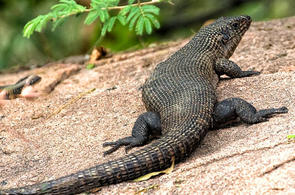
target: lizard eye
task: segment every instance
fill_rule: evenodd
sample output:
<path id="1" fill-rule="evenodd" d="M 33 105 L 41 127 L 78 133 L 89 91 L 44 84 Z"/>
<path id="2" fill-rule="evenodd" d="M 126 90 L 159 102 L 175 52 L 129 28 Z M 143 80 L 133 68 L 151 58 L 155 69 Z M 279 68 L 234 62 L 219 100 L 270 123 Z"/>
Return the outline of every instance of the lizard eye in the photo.
<path id="1" fill-rule="evenodd" d="M 236 30 L 239 26 L 239 23 L 235 22 L 237 23 L 233 23 L 232 25 Z"/>

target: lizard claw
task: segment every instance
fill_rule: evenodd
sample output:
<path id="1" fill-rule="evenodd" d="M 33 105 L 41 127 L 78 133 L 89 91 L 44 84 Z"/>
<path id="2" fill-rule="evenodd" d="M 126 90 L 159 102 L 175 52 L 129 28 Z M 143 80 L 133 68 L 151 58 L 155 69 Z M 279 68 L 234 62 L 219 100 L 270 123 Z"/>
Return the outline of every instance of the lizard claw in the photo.
<path id="1" fill-rule="evenodd" d="M 129 146 L 125 146 L 125 153 L 127 154 L 129 150 L 133 148 L 133 146 L 131 145 L 127 145 Z"/>
<path id="2" fill-rule="evenodd" d="M 265 122 L 269 121 L 269 118 L 265 117 L 260 117 L 258 120 L 259 124 L 261 122 Z"/>

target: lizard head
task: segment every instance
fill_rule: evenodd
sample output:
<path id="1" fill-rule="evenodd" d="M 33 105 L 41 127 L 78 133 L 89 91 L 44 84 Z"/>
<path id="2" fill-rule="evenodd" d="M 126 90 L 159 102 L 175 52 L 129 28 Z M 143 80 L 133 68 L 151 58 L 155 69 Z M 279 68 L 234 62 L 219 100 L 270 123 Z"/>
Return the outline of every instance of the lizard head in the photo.
<path id="1" fill-rule="evenodd" d="M 206 36 L 207 38 L 206 39 L 213 43 L 214 43 L 218 44 L 208 49 L 215 51 L 213 50 L 218 50 L 214 52 L 217 53 L 223 57 L 229 58 L 234 52 L 239 43 L 242 38 L 242 37 L 248 29 L 252 21 L 250 16 L 242 15 L 243 16 L 231 17 L 222 17 L 218 19 L 213 23 L 207 26 L 199 31 L 203 34 L 202 37 Z"/>
<path id="2" fill-rule="evenodd" d="M 26 84 L 27 86 L 34 85 L 40 82 L 41 81 L 41 77 L 36 75 L 32 75 L 28 77 L 26 81 Z"/>

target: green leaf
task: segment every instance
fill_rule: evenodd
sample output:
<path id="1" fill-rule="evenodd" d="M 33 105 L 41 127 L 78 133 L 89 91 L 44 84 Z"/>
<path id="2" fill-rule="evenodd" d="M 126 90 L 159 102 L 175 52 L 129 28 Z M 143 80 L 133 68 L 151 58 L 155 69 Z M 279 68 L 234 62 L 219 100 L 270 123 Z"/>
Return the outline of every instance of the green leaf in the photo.
<path id="1" fill-rule="evenodd" d="M 117 18 L 118 17 L 113 17 L 109 19 L 108 22 L 108 29 L 107 29 L 109 33 L 111 31 Z"/>
<path id="2" fill-rule="evenodd" d="M 104 24 L 101 31 L 101 35 L 100 36 L 102 37 L 106 35 L 107 30 L 108 26 L 107 23 L 104 23 Z"/>
<path id="3" fill-rule="evenodd" d="M 117 18 L 119 21 L 123 26 L 126 25 L 127 21 L 126 22 L 126 17 L 119 14 L 118 16 L 117 14 Z"/>
<path id="4" fill-rule="evenodd" d="M 136 31 L 136 34 L 141 35 L 143 34 L 144 24 L 144 17 L 140 17 L 137 22 L 136 26 L 136 30 L 135 28 Z"/>
<path id="5" fill-rule="evenodd" d="M 23 35 L 23 36 L 28 38 L 32 35 L 34 31 L 41 32 L 42 29 L 49 20 L 52 19 L 52 15 L 50 14 L 46 14 L 48 15 L 41 15 L 35 18 L 27 23 L 24 28 Z"/>
<path id="6" fill-rule="evenodd" d="M 59 3 L 60 4 L 53 5 L 51 8 L 52 12 L 54 12 L 57 16 L 61 16 L 66 15 L 73 13 L 77 13 L 84 12 L 86 9 L 87 8 L 83 6 L 78 4 L 73 0 L 60 0 Z"/>
<path id="7" fill-rule="evenodd" d="M 68 9 L 68 6 L 65 4 L 55 4 L 57 5 L 53 5 L 51 8 L 52 11 L 56 12 L 60 12 Z"/>
<path id="8" fill-rule="evenodd" d="M 96 67 L 95 66 L 94 64 L 93 64 L 87 64 L 86 69 L 90 70 Z"/>
<path id="9" fill-rule="evenodd" d="M 134 3 L 136 1 L 134 0 L 128 0 L 128 3 L 129 5 Z"/>
<path id="10" fill-rule="evenodd" d="M 120 0 L 107 0 L 108 6 L 108 7 L 113 6 L 117 6 L 119 4 Z"/>
<path id="11" fill-rule="evenodd" d="M 49 15 L 40 15 L 40 19 L 37 25 L 36 26 L 35 31 L 40 32 L 41 32 L 41 31 L 44 26 L 51 18 L 51 16 Z"/>
<path id="12" fill-rule="evenodd" d="M 129 14 L 130 9 L 131 11 L 132 6 L 127 6 L 123 8 L 119 13 L 119 15 L 123 15 L 123 16 L 127 15 L 128 12 Z"/>
<path id="13" fill-rule="evenodd" d="M 96 11 L 98 10 L 94 10 L 90 11 L 85 20 L 84 23 L 89 25 L 90 24 L 94 22 L 97 18 L 99 16 L 99 12 Z"/>
<path id="14" fill-rule="evenodd" d="M 52 27 L 52 31 L 54 31 L 58 25 L 62 24 L 64 22 L 66 18 L 59 18 L 55 21 L 54 22 Z"/>
<path id="15" fill-rule="evenodd" d="M 103 12 L 98 12 L 99 14 L 100 20 L 104 23 L 106 20 L 106 16 L 104 12 L 102 11 Z"/>
<path id="16" fill-rule="evenodd" d="M 106 21 L 103 25 L 103 27 L 101 31 L 101 37 L 105 36 L 107 31 L 110 32 L 112 29 L 114 25 L 117 18 L 115 15 L 114 17 L 112 17 Z"/>
<path id="17" fill-rule="evenodd" d="M 292 142 L 294 142 L 295 144 L 295 134 L 293 135 L 287 135 L 287 139 L 289 143 Z"/>
<path id="18" fill-rule="evenodd" d="M 131 31 L 134 27 L 137 20 L 141 15 L 141 12 L 140 12 L 136 13 L 136 14 L 131 20 L 129 24 L 129 30 Z M 128 17 L 127 20 L 128 22 Z"/>
<path id="19" fill-rule="evenodd" d="M 137 6 L 130 8 L 130 10 L 126 20 L 127 23 L 129 23 L 129 30 L 133 30 L 135 26 L 136 35 L 141 35 L 144 33 L 144 29 L 148 34 L 151 34 L 154 26 L 157 28 L 161 27 L 160 26 L 160 24 L 158 20 L 156 19 L 155 15 L 159 15 L 159 12 L 161 10 L 157 7 L 153 5 L 146 5 L 142 6 Z M 128 11 L 126 14 L 127 15 Z"/>
<path id="20" fill-rule="evenodd" d="M 91 0 L 91 3 L 90 4 L 91 8 L 96 8 L 97 6 L 102 4 L 101 0 Z"/>
<path id="21" fill-rule="evenodd" d="M 152 13 L 156 15 L 159 15 L 160 9 L 157 7 L 153 5 L 145 5 L 143 6 L 142 7 L 142 11 L 143 9 L 144 13 Z"/>
<path id="22" fill-rule="evenodd" d="M 101 0 L 91 0 L 91 4 L 94 4 L 92 3 L 97 4 L 101 2 Z"/>
<path id="23" fill-rule="evenodd" d="M 132 7 L 129 14 L 127 18 L 127 22 L 131 22 L 130 21 L 134 16 L 135 15 L 139 13 L 140 14 L 141 14 L 140 11 L 141 10 L 137 7 Z"/>
<path id="24" fill-rule="evenodd" d="M 109 17 L 108 9 L 106 9 L 110 6 L 114 6 L 118 4 L 120 2 L 117 0 L 92 0 L 91 3 L 91 10 L 92 8 L 93 12 L 97 12 L 98 16 L 99 16 L 101 21 L 104 23 L 108 20 L 110 16 Z"/>
<path id="25" fill-rule="evenodd" d="M 91 7 L 94 8 L 98 8 L 98 7 L 106 9 L 109 7 L 117 6 L 118 5 L 120 1 L 118 0 L 92 0 L 91 3 Z"/>
<path id="26" fill-rule="evenodd" d="M 31 38 L 30 37 L 33 33 L 39 21 L 39 18 L 38 17 L 28 22 L 25 26 L 23 32 L 23 36 L 27 38 Z"/>
<path id="27" fill-rule="evenodd" d="M 81 5 L 76 4 L 76 6 L 75 7 L 78 12 L 84 12 L 86 9 L 87 8 Z"/>
<path id="28" fill-rule="evenodd" d="M 160 27 L 160 24 L 158 20 L 156 19 L 154 15 L 150 14 L 146 14 L 145 16 L 150 19 L 150 20 L 157 29 L 161 28 Z"/>
<path id="29" fill-rule="evenodd" d="M 147 33 L 150 34 L 152 33 L 152 25 L 150 21 L 150 20 L 145 17 L 144 20 L 145 28 Z"/>
<path id="30" fill-rule="evenodd" d="M 100 19 L 103 23 L 104 22 L 108 19 L 109 19 L 110 16 L 109 15 L 108 11 L 104 10 L 103 10 L 100 15 Z"/>

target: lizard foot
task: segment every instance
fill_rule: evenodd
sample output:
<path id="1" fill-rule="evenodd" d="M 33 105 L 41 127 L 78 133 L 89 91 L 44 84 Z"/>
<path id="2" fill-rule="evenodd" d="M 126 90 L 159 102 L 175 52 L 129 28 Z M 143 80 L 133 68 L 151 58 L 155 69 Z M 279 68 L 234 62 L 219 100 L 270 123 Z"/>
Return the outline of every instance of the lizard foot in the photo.
<path id="1" fill-rule="evenodd" d="M 104 156 L 108 155 L 114 152 L 119 149 L 121 145 L 115 142 L 105 142 L 103 145 L 103 147 L 112 146 L 112 148 L 104 152 L 103 155 Z"/>
<path id="2" fill-rule="evenodd" d="M 257 71 L 249 70 L 247 71 L 243 71 L 241 77 L 247 77 L 252 76 L 256 76 L 261 74 L 261 72 Z"/>
<path id="3" fill-rule="evenodd" d="M 284 106 L 279 108 L 278 108 L 276 112 L 278 114 L 284 113 L 288 113 L 288 108 Z"/>
<path id="4" fill-rule="evenodd" d="M 125 152 L 127 153 L 131 148 L 144 145 L 146 143 L 145 140 L 139 139 L 141 138 L 137 138 L 130 136 L 118 140 L 114 142 L 105 142 L 103 145 L 103 147 L 111 146 L 112 148 L 104 152 L 104 156 L 105 156 L 112 153 L 117 150 L 122 146 L 125 146 Z"/>

